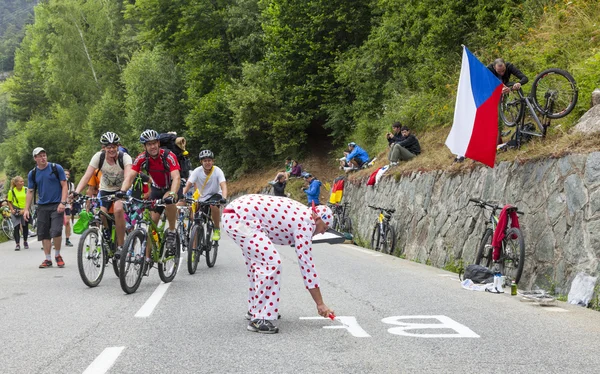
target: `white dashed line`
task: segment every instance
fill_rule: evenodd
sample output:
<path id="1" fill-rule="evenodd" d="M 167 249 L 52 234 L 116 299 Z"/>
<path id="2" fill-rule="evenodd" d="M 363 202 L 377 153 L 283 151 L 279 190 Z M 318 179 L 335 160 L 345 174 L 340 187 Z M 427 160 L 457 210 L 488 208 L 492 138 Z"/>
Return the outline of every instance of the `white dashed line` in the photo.
<path id="1" fill-rule="evenodd" d="M 83 373 L 84 374 L 103 374 L 107 372 L 114 364 L 118 357 L 124 349 L 126 347 L 108 347 L 91 363 Z"/>
<path id="2" fill-rule="evenodd" d="M 134 316 L 140 318 L 145 318 L 150 316 L 155 308 L 162 298 L 169 287 L 171 283 L 161 283 L 150 297 L 142 307 L 138 311 Z"/>

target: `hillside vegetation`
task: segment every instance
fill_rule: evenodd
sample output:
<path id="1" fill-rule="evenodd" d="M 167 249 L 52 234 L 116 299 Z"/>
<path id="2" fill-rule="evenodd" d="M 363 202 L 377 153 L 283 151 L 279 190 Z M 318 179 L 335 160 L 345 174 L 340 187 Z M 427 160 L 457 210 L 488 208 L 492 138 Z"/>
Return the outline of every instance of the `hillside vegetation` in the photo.
<path id="1" fill-rule="evenodd" d="M 600 6 L 597 1 L 515 0 L 444 0 L 185 0 L 157 1 L 46 0 L 35 6 L 35 17 L 16 53 L 13 77 L 0 87 L 0 119 L 7 128 L 1 135 L 0 164 L 9 176 L 25 173 L 32 165 L 30 150 L 44 145 L 53 161 L 66 165 L 79 176 L 98 147 L 100 134 L 108 130 L 119 132 L 129 150 L 138 151 L 137 136 L 147 127 L 186 135 L 192 154 L 209 147 L 230 178 L 236 178 L 288 156 L 299 158 L 306 156 L 311 139 L 328 137 L 333 152 L 352 139 L 374 154 L 385 152 L 385 133 L 395 120 L 408 124 L 420 137 L 433 139 L 424 149 L 443 149 L 440 140 L 451 125 L 463 43 L 486 64 L 500 56 L 520 67 L 531 79 L 544 68 L 557 67 L 570 71 L 578 82 L 581 97 L 575 112 L 556 125 L 551 137 L 564 133 L 589 106 L 590 93 L 600 82 L 599 28 Z"/>

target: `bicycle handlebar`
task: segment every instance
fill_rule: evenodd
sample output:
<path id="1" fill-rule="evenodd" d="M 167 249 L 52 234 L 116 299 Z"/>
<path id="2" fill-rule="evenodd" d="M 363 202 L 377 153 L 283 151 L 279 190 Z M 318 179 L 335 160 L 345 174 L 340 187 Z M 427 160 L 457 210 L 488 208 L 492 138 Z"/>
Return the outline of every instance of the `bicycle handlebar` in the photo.
<path id="1" fill-rule="evenodd" d="M 395 209 L 391 209 L 379 207 L 374 206 L 370 205 L 368 205 L 368 207 L 377 210 L 384 211 L 391 214 L 395 212 L 396 211 Z"/>
<path id="2" fill-rule="evenodd" d="M 469 198 L 469 202 L 472 202 L 482 208 L 489 207 L 493 209 L 494 211 L 503 208 L 498 205 L 491 204 L 482 200 L 479 199 Z M 521 211 L 519 211 L 517 207 L 512 207 L 511 210 L 515 209 L 517 214 L 520 215 L 524 215 L 525 213 Z"/>

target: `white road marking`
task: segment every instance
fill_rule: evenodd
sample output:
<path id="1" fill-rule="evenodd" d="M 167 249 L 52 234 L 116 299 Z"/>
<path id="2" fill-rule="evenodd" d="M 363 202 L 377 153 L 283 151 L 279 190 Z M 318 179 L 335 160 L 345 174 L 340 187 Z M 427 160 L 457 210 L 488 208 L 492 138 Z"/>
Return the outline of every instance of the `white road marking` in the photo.
<path id="1" fill-rule="evenodd" d="M 365 249 L 352 245 L 344 244 L 340 244 L 340 245 L 345 247 L 346 248 L 352 249 L 363 253 L 368 254 L 375 257 L 379 257 L 383 256 L 383 255 L 374 251 Z"/>
<path id="2" fill-rule="evenodd" d="M 103 374 L 107 372 L 114 364 L 116 360 L 121 353 L 125 347 L 108 347 L 91 363 L 83 373 L 84 374 Z"/>
<path id="3" fill-rule="evenodd" d="M 357 322 L 356 318 L 352 316 L 336 316 L 335 320 L 341 323 L 343 325 L 333 325 L 323 326 L 324 329 L 346 329 L 349 333 L 355 337 L 371 337 L 365 330 L 361 328 Z M 330 318 L 320 317 L 299 317 L 299 319 L 304 320 L 327 320 Z"/>
<path id="4" fill-rule="evenodd" d="M 457 322 L 446 316 L 440 315 L 434 315 L 430 316 L 424 315 L 416 315 L 414 316 L 396 316 L 383 318 L 381 321 L 387 324 L 397 325 L 398 327 L 389 328 L 388 332 L 392 334 L 411 337 L 428 338 L 480 338 L 480 336 L 467 327 Z M 454 330 L 455 333 L 435 333 L 431 334 L 419 333 L 412 333 L 407 331 L 414 330 L 423 330 L 426 329 L 431 329 L 438 330 L 449 329 Z M 430 319 L 437 320 L 438 323 L 419 323 L 403 322 L 403 320 L 412 320 L 426 320 Z"/>
<path id="5" fill-rule="evenodd" d="M 166 292 L 169 287 L 171 283 L 161 283 L 150 297 L 142 307 L 138 311 L 135 315 L 135 317 L 144 318 L 149 317 Z"/>
<path id="6" fill-rule="evenodd" d="M 541 309 L 547 310 L 545 311 L 556 312 L 568 312 L 568 310 L 558 307 L 544 307 Z"/>

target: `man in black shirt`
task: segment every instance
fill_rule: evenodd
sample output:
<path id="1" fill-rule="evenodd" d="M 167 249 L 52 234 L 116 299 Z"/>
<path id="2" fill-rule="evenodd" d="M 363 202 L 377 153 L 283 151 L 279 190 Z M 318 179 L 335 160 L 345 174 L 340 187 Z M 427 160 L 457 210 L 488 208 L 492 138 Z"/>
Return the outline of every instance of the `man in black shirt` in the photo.
<path id="1" fill-rule="evenodd" d="M 510 63 L 506 63 L 502 58 L 497 58 L 492 64 L 488 65 L 488 69 L 499 79 L 501 80 L 504 85 L 502 93 L 506 93 L 510 91 L 510 87 L 507 86 L 510 81 L 511 74 L 515 76 L 519 79 L 519 82 L 515 83 L 512 87 L 513 90 L 517 90 L 521 88 L 522 85 L 528 83 L 528 78 L 514 65 Z"/>
<path id="2" fill-rule="evenodd" d="M 392 125 L 392 133 L 386 134 L 390 150 L 388 156 L 391 166 L 397 165 L 399 161 L 406 161 L 410 160 L 421 153 L 420 145 L 417 139 L 414 135 L 410 134 L 410 129 L 406 126 L 402 126 L 398 121 Z"/>

